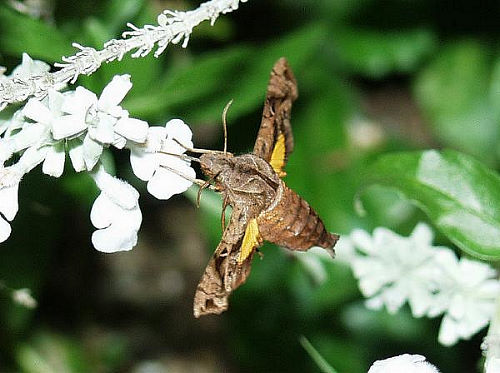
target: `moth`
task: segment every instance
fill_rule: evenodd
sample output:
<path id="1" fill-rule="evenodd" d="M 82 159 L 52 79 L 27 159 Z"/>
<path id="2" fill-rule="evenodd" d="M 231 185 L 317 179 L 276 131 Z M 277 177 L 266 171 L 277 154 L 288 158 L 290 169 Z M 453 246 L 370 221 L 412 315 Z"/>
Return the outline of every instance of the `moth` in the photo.
<path id="1" fill-rule="evenodd" d="M 328 232 L 318 215 L 307 202 L 286 186 L 282 179 L 286 174 L 284 168 L 294 145 L 290 119 L 292 104 L 298 96 L 296 80 L 285 58 L 281 58 L 275 64 L 272 70 L 268 87 L 259 131 L 252 153 L 236 156 L 226 151 L 226 144 L 223 151 L 207 151 L 199 157 L 201 170 L 209 180 L 205 185 L 214 181 L 215 189 L 223 196 L 222 219 L 223 225 L 225 220 L 224 212 L 229 204 L 232 208 L 230 221 L 223 231 L 221 240 L 207 266 L 197 287 L 194 299 L 194 314 L 196 318 L 208 314 L 219 314 L 228 309 L 228 298 L 233 291 L 245 282 L 250 273 L 252 257 L 265 240 L 291 250 L 305 251 L 314 246 L 323 247 L 334 257 L 333 248 L 340 236 Z"/>

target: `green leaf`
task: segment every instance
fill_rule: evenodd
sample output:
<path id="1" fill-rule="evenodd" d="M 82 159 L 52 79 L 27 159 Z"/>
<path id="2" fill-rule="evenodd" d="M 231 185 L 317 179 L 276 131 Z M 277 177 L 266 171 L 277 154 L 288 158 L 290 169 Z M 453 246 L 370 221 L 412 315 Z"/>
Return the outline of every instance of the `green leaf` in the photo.
<path id="1" fill-rule="evenodd" d="M 336 373 L 337 371 L 332 367 L 328 364 L 328 363 L 314 347 L 309 341 L 306 337 L 302 336 L 299 340 L 303 347 L 314 361 L 322 373 Z"/>
<path id="2" fill-rule="evenodd" d="M 482 259 L 495 260 L 500 259 L 500 177 L 475 159 L 460 153 L 449 150 L 441 152 L 431 150 L 420 152 L 409 152 L 384 155 L 372 165 L 364 181 L 367 185 L 378 184 L 396 189 L 425 211 L 433 222 L 450 240 L 467 253 Z"/>
<path id="3" fill-rule="evenodd" d="M 2 50 L 14 56 L 19 56 L 24 52 L 28 53 L 32 58 L 45 60 L 47 62 L 60 61 L 61 56 L 71 54 L 73 49 L 70 41 L 65 38 L 62 33 L 57 28 L 42 21 L 33 19 L 18 13 L 6 6 L 0 6 L 0 45 L 2 45 Z"/>
<path id="4" fill-rule="evenodd" d="M 461 41 L 443 48 L 432 63 L 417 76 L 414 89 L 417 101 L 430 123 L 431 128 L 435 136 L 444 144 L 476 156 L 490 162 L 495 156 L 495 148 L 500 138 L 499 113 L 498 104 L 497 92 L 493 92 L 497 84 L 490 82 L 491 68 L 487 51 L 480 43 L 472 41 Z"/>
<path id="5" fill-rule="evenodd" d="M 355 29 L 338 30 L 335 36 L 334 41 L 338 56 L 348 69 L 356 73 L 376 78 L 380 78 L 392 73 L 407 73 L 415 70 L 423 60 L 433 52 L 436 46 L 435 36 L 429 30 L 421 29 L 398 31 L 379 31 Z"/>

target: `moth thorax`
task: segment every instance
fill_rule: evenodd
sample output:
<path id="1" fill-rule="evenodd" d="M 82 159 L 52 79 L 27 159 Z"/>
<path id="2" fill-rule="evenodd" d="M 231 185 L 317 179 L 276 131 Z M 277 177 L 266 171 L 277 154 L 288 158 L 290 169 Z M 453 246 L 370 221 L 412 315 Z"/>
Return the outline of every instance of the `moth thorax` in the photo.
<path id="1" fill-rule="evenodd" d="M 199 157 L 200 165 L 202 171 L 206 176 L 210 178 L 214 177 L 219 174 L 224 170 L 231 166 L 231 158 L 234 156 L 230 153 L 217 152 L 215 153 L 207 153 L 203 154 Z"/>

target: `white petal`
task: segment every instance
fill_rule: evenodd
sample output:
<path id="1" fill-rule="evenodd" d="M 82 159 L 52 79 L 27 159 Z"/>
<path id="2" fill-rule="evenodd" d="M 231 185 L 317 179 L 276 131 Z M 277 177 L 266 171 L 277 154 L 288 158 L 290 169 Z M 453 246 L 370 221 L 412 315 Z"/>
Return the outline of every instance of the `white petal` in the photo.
<path id="1" fill-rule="evenodd" d="M 458 332 L 458 325 L 449 315 L 445 315 L 442 320 L 440 328 L 438 337 L 438 341 L 442 344 L 446 346 L 450 346 L 454 344 L 458 341 L 459 337 Z"/>
<path id="2" fill-rule="evenodd" d="M 500 358 L 496 358 L 494 357 L 486 360 L 485 367 L 485 373 L 499 373 L 500 371 Z"/>
<path id="3" fill-rule="evenodd" d="M 97 250 L 108 253 L 117 251 L 130 250 L 137 243 L 137 233 L 142 221 L 142 215 L 138 206 L 130 210 L 126 210 L 115 204 L 103 191 L 94 203 L 91 212 L 91 220 L 94 226 L 101 229 L 93 233 L 92 238 L 93 245 Z"/>
<path id="4" fill-rule="evenodd" d="M 13 142 L 13 149 L 15 153 L 19 151 L 27 148 L 35 144 L 40 142 L 46 136 L 47 130 L 47 126 L 43 124 L 37 123 L 33 123 L 26 126 L 19 132 L 12 136 L 11 139 Z"/>
<path id="5" fill-rule="evenodd" d="M 421 245 L 431 246 L 434 236 L 432 229 L 426 224 L 424 223 L 418 223 L 414 229 L 410 236 L 413 240 L 415 242 Z"/>
<path id="6" fill-rule="evenodd" d="M 372 239 L 370 235 L 365 231 L 361 229 L 356 229 L 351 232 L 350 237 L 351 240 L 355 247 L 356 247 L 366 254 L 371 254 L 374 250 Z"/>
<path id="7" fill-rule="evenodd" d="M 179 154 L 183 153 L 185 149 L 177 143 L 174 139 L 184 145 L 185 147 L 192 148 L 193 144 L 191 140 L 192 136 L 192 133 L 189 127 L 182 120 L 178 119 L 173 119 L 167 122 L 165 126 L 167 138 L 164 145 L 164 151 L 172 153 Z"/>
<path id="8" fill-rule="evenodd" d="M 94 202 L 91 210 L 90 217 L 92 223 L 95 227 L 100 229 L 105 228 L 111 225 L 112 221 L 112 216 L 117 213 L 119 213 L 119 210 L 117 210 L 116 205 L 107 197 L 105 193 L 101 192 L 100 194 Z"/>
<path id="9" fill-rule="evenodd" d="M 113 143 L 115 134 L 114 133 L 114 126 L 116 122 L 116 119 L 110 115 L 99 113 L 97 127 L 89 127 L 89 135 L 95 140 L 103 144 L 109 144 Z"/>
<path id="10" fill-rule="evenodd" d="M 13 185 L 4 187 L 0 189 L 0 212 L 7 220 L 12 221 L 17 213 L 19 208 L 18 203 L 18 191 L 19 183 L 14 183 Z"/>
<path id="11" fill-rule="evenodd" d="M 61 115 L 61 108 L 64 102 L 64 95 L 61 93 L 53 89 L 49 89 L 48 94 L 48 105 L 51 112 L 52 112 L 53 116 L 57 116 Z"/>
<path id="12" fill-rule="evenodd" d="M 25 150 L 25 151 L 21 157 L 17 164 L 13 165 L 18 169 L 19 173 L 24 175 L 29 172 L 39 164 L 45 159 L 45 155 L 47 151 L 47 147 L 39 148 L 36 146 L 32 146 Z"/>
<path id="13" fill-rule="evenodd" d="M 65 157 L 65 153 L 63 144 L 56 144 L 53 146 L 49 146 L 43 164 L 42 171 L 46 174 L 55 177 L 60 177 L 64 170 Z"/>
<path id="14" fill-rule="evenodd" d="M 83 142 L 83 155 L 87 170 L 90 170 L 94 168 L 100 157 L 103 151 L 103 146 L 94 140 L 87 134 Z"/>
<path id="15" fill-rule="evenodd" d="M 149 128 L 146 142 L 146 146 L 145 151 L 150 152 L 157 152 L 161 150 L 162 144 L 165 139 L 167 135 L 165 127 L 151 126 Z"/>
<path id="16" fill-rule="evenodd" d="M 76 115 L 85 116 L 87 111 L 91 106 L 96 105 L 98 100 L 96 95 L 92 92 L 80 86 L 74 91 L 69 94 L 64 96 L 65 98 L 64 102 L 61 108 L 63 112 Z"/>
<path id="17" fill-rule="evenodd" d="M 59 140 L 73 136 L 87 129 L 88 125 L 85 121 L 83 115 L 77 115 L 69 114 L 71 115 L 66 115 L 55 118 L 52 122 L 51 130 L 53 138 L 56 140 Z"/>
<path id="18" fill-rule="evenodd" d="M 11 233 L 11 227 L 9 223 L 4 219 L 1 216 L 0 218 L 0 242 L 5 242 L 3 241 L 7 240 Z"/>
<path id="19" fill-rule="evenodd" d="M 139 194 L 130 184 L 107 173 L 101 165 L 96 172 L 92 174 L 99 189 L 109 197 L 112 202 L 125 209 L 130 210 L 137 206 Z"/>
<path id="20" fill-rule="evenodd" d="M 43 104 L 36 98 L 31 98 L 22 110 L 24 115 L 28 118 L 32 119 L 33 121 L 45 124 L 49 124 L 53 117 L 53 115 L 49 108 Z"/>
<path id="21" fill-rule="evenodd" d="M 146 181 L 150 180 L 159 165 L 159 160 L 156 154 L 144 152 L 141 145 L 131 147 L 130 160 L 133 171 L 136 176 L 142 180 Z"/>
<path id="22" fill-rule="evenodd" d="M 14 153 L 14 145 L 12 140 L 8 138 L 7 139 L 3 138 L 0 138 L 0 165 L 3 165 L 5 161 L 9 160 L 12 156 Z"/>
<path id="23" fill-rule="evenodd" d="M 68 142 L 69 151 L 68 151 L 70 159 L 72 163 L 73 167 L 76 172 L 80 172 L 86 169 L 84 158 L 84 150 L 83 143 L 78 139 Z"/>
<path id="24" fill-rule="evenodd" d="M 96 250 L 106 253 L 111 253 L 121 251 L 129 251 L 137 244 L 137 230 L 131 230 L 125 231 L 118 227 L 111 226 L 111 227 L 104 229 L 95 231 L 92 235 L 92 242 Z"/>
<path id="25" fill-rule="evenodd" d="M 126 74 L 124 75 L 118 75 L 114 76 L 112 80 L 103 90 L 98 101 L 98 109 L 105 112 L 109 112 L 114 110 L 116 106 L 120 103 L 128 92 L 132 87 L 132 83 L 130 81 L 130 75 Z"/>
<path id="26" fill-rule="evenodd" d="M 118 149 L 123 149 L 125 146 L 127 142 L 127 139 L 116 133 L 115 132 L 113 143 L 112 141 L 112 145 Z"/>
<path id="27" fill-rule="evenodd" d="M 142 143 L 146 141 L 148 133 L 149 128 L 148 123 L 142 120 L 133 118 L 122 118 L 116 123 L 114 128 L 115 132 L 124 137 L 135 142 Z"/>
<path id="28" fill-rule="evenodd" d="M 33 60 L 27 53 L 23 53 L 22 58 L 22 63 L 15 68 L 12 72 L 11 76 L 18 76 L 26 80 L 30 77 L 46 72 L 50 71 L 50 65 L 42 61 L 37 60 Z"/>
<path id="29" fill-rule="evenodd" d="M 181 193 L 187 190 L 192 184 L 192 182 L 187 180 L 182 177 L 163 168 L 159 168 L 148 182 L 147 187 L 148 191 L 154 196 L 159 199 L 168 199 L 175 194 Z M 195 171 L 189 167 L 184 170 L 186 176 L 193 178 L 196 176 Z"/>
<path id="30" fill-rule="evenodd" d="M 426 361 L 425 357 L 421 355 L 416 355 L 405 354 L 383 360 L 376 361 L 369 369 L 368 373 L 403 373 L 401 372 L 410 373 L 439 373 L 439 370 L 434 366 Z"/>

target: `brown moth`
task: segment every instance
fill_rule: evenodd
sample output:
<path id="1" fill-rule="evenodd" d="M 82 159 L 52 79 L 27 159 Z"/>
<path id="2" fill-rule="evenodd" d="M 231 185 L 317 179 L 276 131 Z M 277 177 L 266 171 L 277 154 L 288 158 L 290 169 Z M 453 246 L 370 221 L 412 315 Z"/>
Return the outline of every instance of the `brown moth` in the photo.
<path id="1" fill-rule="evenodd" d="M 252 153 L 236 156 L 227 152 L 213 151 L 200 155 L 199 160 L 203 173 L 211 180 L 215 181 L 215 189 L 223 195 L 223 224 L 225 210 L 228 204 L 233 208 L 229 224 L 224 230 L 221 240 L 208 264 L 196 290 L 194 301 L 194 316 L 198 317 L 208 314 L 219 314 L 228 309 L 228 298 L 233 290 L 245 282 L 251 270 L 252 257 L 264 240 L 292 250 L 306 251 L 313 246 L 321 246 L 334 255 L 333 247 L 340 236 L 328 232 L 320 218 L 307 202 L 286 186 L 281 177 L 285 176 L 284 167 L 288 157 L 294 146 L 290 121 L 292 103 L 298 96 L 296 81 L 286 59 L 281 58 L 275 64 L 272 70 L 265 101 L 261 125 Z"/>

